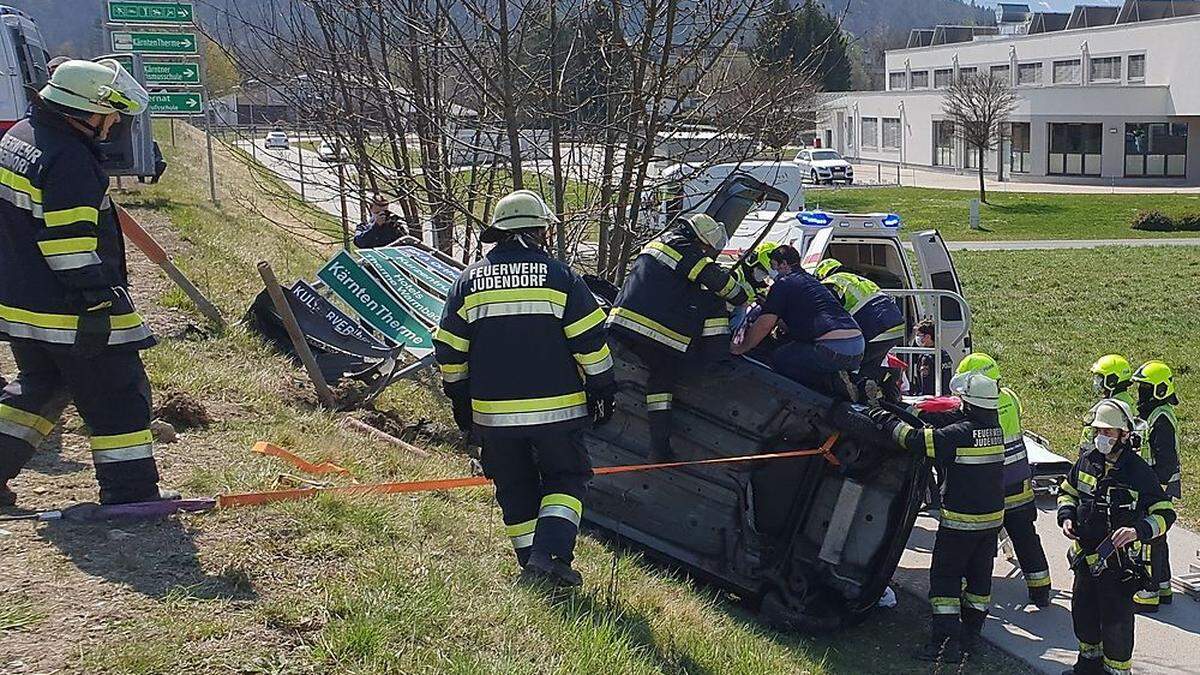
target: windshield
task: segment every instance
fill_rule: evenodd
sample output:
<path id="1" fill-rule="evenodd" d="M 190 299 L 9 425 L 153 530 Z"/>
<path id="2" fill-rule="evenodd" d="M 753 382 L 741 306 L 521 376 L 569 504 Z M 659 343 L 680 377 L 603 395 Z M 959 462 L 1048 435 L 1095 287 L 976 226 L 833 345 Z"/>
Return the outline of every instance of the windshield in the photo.
<path id="1" fill-rule="evenodd" d="M 812 151 L 812 159 L 817 161 L 824 160 L 837 160 L 842 158 L 836 151 L 827 150 Z"/>

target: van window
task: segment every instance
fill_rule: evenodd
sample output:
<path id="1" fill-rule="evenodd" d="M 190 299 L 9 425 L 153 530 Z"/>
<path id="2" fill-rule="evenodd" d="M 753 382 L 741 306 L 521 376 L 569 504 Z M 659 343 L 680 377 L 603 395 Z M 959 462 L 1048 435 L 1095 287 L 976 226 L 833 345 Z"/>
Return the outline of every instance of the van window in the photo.
<path id="1" fill-rule="evenodd" d="M 15 26 L 8 26 L 8 30 L 17 58 L 18 66 L 23 84 L 38 88 L 44 85 L 48 79 L 46 61 L 46 52 L 40 47 L 29 43 L 20 28 Z"/>

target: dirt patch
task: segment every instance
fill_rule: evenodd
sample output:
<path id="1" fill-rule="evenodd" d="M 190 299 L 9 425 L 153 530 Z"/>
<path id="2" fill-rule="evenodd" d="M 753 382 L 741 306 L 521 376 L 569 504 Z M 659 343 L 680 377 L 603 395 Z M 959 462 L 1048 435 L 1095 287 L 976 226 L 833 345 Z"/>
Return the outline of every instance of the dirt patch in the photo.
<path id="1" fill-rule="evenodd" d="M 176 431 L 185 431 L 191 429 L 207 427 L 214 421 L 204 405 L 198 400 L 185 392 L 171 391 L 164 396 L 162 402 L 154 409 L 154 416 L 172 425 Z"/>

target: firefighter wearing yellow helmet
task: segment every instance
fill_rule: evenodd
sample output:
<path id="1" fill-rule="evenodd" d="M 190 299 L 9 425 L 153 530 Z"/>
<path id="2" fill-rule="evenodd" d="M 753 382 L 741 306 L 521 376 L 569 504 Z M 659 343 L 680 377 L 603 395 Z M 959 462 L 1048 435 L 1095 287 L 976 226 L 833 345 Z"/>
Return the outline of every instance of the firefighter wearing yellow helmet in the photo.
<path id="1" fill-rule="evenodd" d="M 1127 358 L 1118 354 L 1108 354 L 1097 359 L 1090 368 L 1093 380 L 1093 390 L 1099 399 L 1110 398 L 1122 401 L 1132 410 L 1136 410 L 1137 406 L 1131 390 L 1133 370 Z M 1084 426 L 1080 441 L 1081 453 L 1091 447 L 1094 429 Z"/>
<path id="2" fill-rule="evenodd" d="M 1145 438 L 1138 453 L 1155 472 L 1164 490 L 1171 499 L 1181 498 L 1181 465 L 1179 457 L 1179 423 L 1174 412 L 1178 402 L 1172 369 L 1161 360 L 1151 360 L 1139 367 L 1130 378 L 1136 387 L 1138 416 L 1145 420 Z M 1142 612 L 1155 612 L 1159 604 L 1170 604 L 1173 598 L 1169 552 L 1167 537 L 1163 536 L 1148 547 L 1148 559 L 1153 580 L 1158 588 L 1139 591 L 1135 598 L 1136 608 Z"/>
<path id="3" fill-rule="evenodd" d="M 748 302 L 748 294 L 742 285 L 713 259 L 725 248 L 728 240 L 724 226 L 705 213 L 678 219 L 662 237 L 647 244 L 637 256 L 607 320 L 611 332 L 639 357 L 648 370 L 645 399 L 650 438 L 650 456 L 656 460 L 674 457 L 670 434 L 675 382 L 684 367 L 702 352 L 718 344 L 724 353 L 730 337 L 729 306 L 740 307 Z"/>
<path id="4" fill-rule="evenodd" d="M 900 345 L 905 337 L 906 325 L 904 315 L 896 301 L 871 280 L 848 271 L 838 259 L 828 258 L 820 261 L 812 274 L 833 293 L 859 325 L 866 343 L 860 373 L 878 384 L 882 384 L 886 368 L 884 361 L 891 349 Z"/>
<path id="5" fill-rule="evenodd" d="M 999 422 L 1003 433 L 1004 453 L 1005 510 L 1004 527 L 1012 543 L 1027 586 L 1030 601 L 1040 608 L 1049 607 L 1051 582 L 1048 563 L 1036 526 L 1037 509 L 1032 484 L 1032 470 L 1028 460 L 1021 417 L 1023 410 L 1020 400 L 1012 389 L 1001 385 L 998 403 Z M 978 372 L 999 381 L 1000 370 L 994 358 L 985 353 L 977 352 L 967 355 L 959 364 L 957 373 Z"/>
<path id="6" fill-rule="evenodd" d="M 155 340 L 130 300 L 123 239 L 108 194 L 109 178 L 101 166 L 99 146 L 122 115 L 138 115 L 147 107 L 148 93 L 115 61 L 67 60 L 59 65 L 33 105 L 30 117 L 16 124 L 0 142 L 0 340 L 8 341 L 18 366 L 18 378 L 0 393 L 0 503 L 14 503 L 17 497 L 6 484 L 18 474 L 59 417 L 68 398 L 72 399 L 91 433 L 91 453 L 103 503 L 124 503 L 179 496 L 159 489 L 150 429 L 150 388 L 138 350 L 152 346 Z"/>

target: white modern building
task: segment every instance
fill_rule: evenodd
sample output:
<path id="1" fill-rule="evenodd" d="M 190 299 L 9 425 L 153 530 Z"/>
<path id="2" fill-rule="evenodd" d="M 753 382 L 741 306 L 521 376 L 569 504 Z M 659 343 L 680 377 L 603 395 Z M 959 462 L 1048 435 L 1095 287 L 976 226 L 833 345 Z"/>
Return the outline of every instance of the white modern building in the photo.
<path id="1" fill-rule="evenodd" d="M 1200 0 L 1126 0 L 1122 7 L 1078 6 L 1069 14 L 1030 12 L 1027 5 L 1003 4 L 997 10 L 998 27 L 941 26 L 912 32 L 907 47 L 886 52 L 887 91 L 830 94 L 825 119 L 817 127 L 817 141 L 848 156 L 868 160 L 960 170 L 977 169 L 977 152 L 964 146 L 942 109 L 944 91 L 957 77 L 985 73 L 1009 82 L 1017 94 L 1017 109 L 1010 115 L 1003 144 L 985 156 L 985 169 L 1013 180 L 1188 185 L 1200 185 Z"/>

